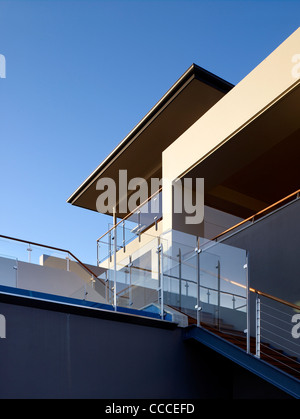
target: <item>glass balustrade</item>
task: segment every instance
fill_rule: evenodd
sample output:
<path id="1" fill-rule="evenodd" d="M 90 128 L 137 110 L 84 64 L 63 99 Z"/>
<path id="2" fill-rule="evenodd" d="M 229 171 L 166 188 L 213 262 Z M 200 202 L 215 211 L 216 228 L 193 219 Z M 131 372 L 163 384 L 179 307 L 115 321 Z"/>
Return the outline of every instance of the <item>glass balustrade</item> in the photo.
<path id="1" fill-rule="evenodd" d="M 6 255 L 1 255 L 0 253 L 0 285 L 8 287 L 17 287 L 18 281 L 18 273 L 17 271 L 18 267 L 18 263 L 17 259 Z"/>
<path id="2" fill-rule="evenodd" d="M 103 270 L 98 268 L 97 266 L 89 267 L 83 264 L 74 256 L 70 252 L 50 247 L 2 237 L 0 240 L 0 286 L 7 286 L 25 290 L 35 291 L 41 293 L 60 296 L 101 303 L 105 303 L 105 283 L 97 278 Z"/>
<path id="3" fill-rule="evenodd" d="M 163 248 L 166 246 L 166 240 L 143 234 L 141 240 L 137 238 L 124 252 L 122 247 L 116 247 L 117 253 L 113 254 L 108 262 L 107 268 L 100 278 L 107 283 L 108 295 L 108 302 L 116 307 L 124 307 L 151 313 L 156 313 L 161 315 L 163 302 L 161 269 Z"/>
<path id="4" fill-rule="evenodd" d="M 162 193 L 158 192 L 153 196 L 146 202 L 137 208 L 126 220 L 127 223 L 131 223 L 132 230 L 137 234 L 139 234 L 146 230 L 150 226 L 158 222 L 162 217 Z"/>
<path id="5" fill-rule="evenodd" d="M 247 263 L 247 254 L 245 250 L 223 244 L 223 243 L 210 242 L 200 246 L 201 251 L 199 255 L 200 261 L 200 288 L 201 320 L 204 313 L 209 313 L 212 320 L 213 326 L 219 330 L 225 330 L 228 332 L 244 332 L 247 328 L 247 293 L 248 287 L 247 274 L 248 270 Z"/>
<path id="6" fill-rule="evenodd" d="M 178 310 L 192 318 L 196 319 L 197 291 L 197 255 L 195 251 L 196 241 L 193 246 L 186 243 L 178 243 L 173 240 L 171 244 L 168 248 L 164 249 L 163 258 L 164 293 L 164 299 L 166 304 Z"/>
<path id="7" fill-rule="evenodd" d="M 3 239 L 0 243 L 0 252 L 6 252 L 5 263 L 2 261 L 0 284 L 13 283 L 13 276 L 4 273 L 5 265 L 15 271 L 15 286 L 25 289 L 107 304 L 115 308 L 119 307 L 156 313 L 162 317 L 168 312 L 173 311 L 180 313 L 199 325 L 206 324 L 219 329 L 245 330 L 247 326 L 246 322 L 247 272 L 246 268 L 247 256 L 244 250 L 198 238 L 194 236 L 172 231 L 164 235 L 154 236 L 144 231 L 140 234 L 120 223 L 105 236 L 108 241 L 97 267 L 88 267 L 79 262 L 70 252 L 19 241 Z"/>
<path id="8" fill-rule="evenodd" d="M 143 204 L 114 226 L 113 224 L 108 224 L 108 231 L 102 237 L 97 240 L 97 260 L 98 266 L 109 258 L 111 259 L 111 256 L 115 250 L 115 245 L 117 250 L 123 249 L 124 253 L 126 250 L 126 246 L 138 237 L 140 239 L 142 234 L 144 234 L 152 225 L 157 230 L 157 225 L 162 216 L 162 201 L 161 192 L 158 192 L 151 197 L 148 201 Z"/>
<path id="9" fill-rule="evenodd" d="M 245 250 L 210 241 L 181 233 L 176 238 L 180 237 L 181 241 L 172 241 L 172 245 L 164 253 L 164 284 L 165 302 L 176 308 L 190 317 L 190 321 L 199 324 L 205 324 L 219 330 L 237 331 L 242 332 L 247 328 L 247 255 Z M 176 236 L 175 232 L 171 233 Z"/>

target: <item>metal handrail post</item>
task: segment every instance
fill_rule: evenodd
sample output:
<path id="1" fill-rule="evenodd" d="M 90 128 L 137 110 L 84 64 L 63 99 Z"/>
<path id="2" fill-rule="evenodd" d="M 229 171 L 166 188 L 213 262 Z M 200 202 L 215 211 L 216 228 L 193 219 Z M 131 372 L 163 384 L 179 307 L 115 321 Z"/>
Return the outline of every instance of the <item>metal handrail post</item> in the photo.
<path id="1" fill-rule="evenodd" d="M 111 230 L 108 235 L 109 239 L 109 244 L 108 242 L 109 250 L 109 260 L 111 263 L 112 259 L 112 249 L 111 246 L 112 248 L 111 244 L 112 238 Z"/>
<path id="2" fill-rule="evenodd" d="M 114 229 L 114 309 L 116 312 L 117 308 L 117 294 L 116 290 L 117 286 L 116 275 L 117 265 L 116 267 L 117 251 L 117 230 L 116 225 L 117 223 L 116 210 L 114 207 L 113 212 L 113 220 L 115 228 Z"/>
<path id="3" fill-rule="evenodd" d="M 199 242 L 199 237 L 197 240 L 197 246 L 195 250 L 197 253 L 197 295 L 196 310 L 197 310 L 196 314 L 197 322 L 197 326 L 199 327 L 201 322 L 200 315 L 201 306 L 200 305 L 200 255 L 202 250 L 200 249 Z"/>
<path id="4" fill-rule="evenodd" d="M 126 246 L 125 242 L 126 244 L 125 231 L 125 221 L 124 219 L 122 225 L 123 229 L 122 227 L 123 234 L 123 238 L 122 242 L 123 246 L 123 251 L 125 254 L 126 250 Z"/>
<path id="5" fill-rule="evenodd" d="M 218 260 L 216 268 L 217 268 L 217 279 L 218 283 L 217 287 L 218 291 L 217 314 L 217 329 L 220 330 L 220 314 L 221 296 L 221 289 L 220 291 L 221 285 L 220 268 L 220 260 Z"/>
<path id="6" fill-rule="evenodd" d="M 244 268 L 246 271 L 246 291 L 247 295 L 246 302 L 246 311 L 247 309 L 246 315 L 246 319 L 247 323 L 246 328 L 247 335 L 246 336 L 247 349 L 247 353 L 250 353 L 250 292 L 249 273 L 249 254 L 247 250 L 246 255 L 246 262 L 244 266 Z"/>
<path id="7" fill-rule="evenodd" d="M 158 300 L 160 303 L 160 315 L 162 320 L 164 320 L 164 301 L 163 288 L 164 286 L 163 281 L 163 277 L 162 258 L 162 244 L 160 243 L 160 239 L 158 238 L 157 252 L 158 256 Z"/>
<path id="8" fill-rule="evenodd" d="M 260 347 L 261 327 L 260 322 L 261 324 L 261 313 L 260 302 L 260 298 L 258 294 L 256 294 L 256 357 L 260 358 Z"/>
<path id="9" fill-rule="evenodd" d="M 129 271 L 129 302 L 129 306 L 131 307 L 133 303 L 132 296 L 132 265 L 133 265 L 132 261 L 132 257 L 130 254 L 129 259 L 129 265 L 128 263 Z"/>
<path id="10" fill-rule="evenodd" d="M 31 255 L 32 249 L 30 244 L 29 242 L 27 250 L 28 252 L 28 263 L 31 263 Z"/>
<path id="11" fill-rule="evenodd" d="M 160 269 L 161 287 L 161 317 L 163 321 L 164 319 L 164 283 L 163 266 L 163 248 L 161 243 L 160 245 L 160 264 L 159 269 Z"/>
<path id="12" fill-rule="evenodd" d="M 182 274 L 181 257 L 181 249 L 179 248 L 178 258 L 179 264 L 179 307 L 181 310 L 182 300 Z"/>

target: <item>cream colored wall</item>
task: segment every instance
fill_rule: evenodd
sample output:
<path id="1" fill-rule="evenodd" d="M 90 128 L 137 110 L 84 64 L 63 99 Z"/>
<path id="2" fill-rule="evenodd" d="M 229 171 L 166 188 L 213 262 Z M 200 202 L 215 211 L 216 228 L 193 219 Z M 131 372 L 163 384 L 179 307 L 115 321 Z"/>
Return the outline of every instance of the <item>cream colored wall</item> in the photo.
<path id="1" fill-rule="evenodd" d="M 300 54 L 300 27 L 260 64 L 195 123 L 163 152 L 162 160 L 163 168 L 163 231 L 177 227 L 173 224 L 172 207 L 172 189 L 171 182 L 186 173 L 222 144 L 227 141 L 250 122 L 294 87 L 299 84 L 299 79 L 293 70 L 296 64 L 292 61 L 296 54 Z"/>
<path id="2" fill-rule="evenodd" d="M 157 223 L 157 229 L 154 225 L 142 233 L 139 240 L 138 235 L 136 238 L 126 245 L 125 251 L 121 249 L 117 251 L 117 256 L 116 260 L 117 270 L 123 269 L 124 266 L 128 265 L 130 255 L 132 258 L 132 260 L 136 259 L 152 249 L 156 249 L 158 238 L 162 232 L 162 223 L 161 221 Z M 108 258 L 103 261 L 99 266 L 106 269 L 113 269 L 114 265 L 114 256 L 113 254 L 111 260 Z"/>
<path id="3" fill-rule="evenodd" d="M 46 266 L 42 266 L 35 264 L 18 261 L 17 284 L 11 286 L 17 286 L 18 288 L 68 297 L 72 298 L 85 299 L 89 301 L 104 303 L 105 301 L 103 289 L 102 296 L 92 288 L 91 284 L 87 283 L 83 278 L 76 273 L 67 271 L 63 269 Z"/>

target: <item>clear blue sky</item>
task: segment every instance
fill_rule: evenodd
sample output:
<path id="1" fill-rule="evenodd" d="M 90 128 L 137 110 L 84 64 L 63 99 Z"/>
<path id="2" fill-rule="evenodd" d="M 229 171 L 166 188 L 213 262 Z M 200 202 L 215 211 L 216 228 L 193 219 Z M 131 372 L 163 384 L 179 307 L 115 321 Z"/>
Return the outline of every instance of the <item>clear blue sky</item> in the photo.
<path id="1" fill-rule="evenodd" d="M 150 1 L 60 0 L 0 1 L 0 53 L 6 56 L 6 79 L 0 79 L 0 139 L 1 143 L 0 166 L 1 201 L 0 210 L 0 233 L 69 249 L 85 262 L 96 262 L 96 240 L 107 228 L 109 217 L 72 206 L 66 203 L 68 197 L 142 118 L 191 64 L 195 63 L 231 82 L 236 84 L 292 33 L 298 28 L 300 20 L 300 1 L 201 1 L 154 0 Z"/>

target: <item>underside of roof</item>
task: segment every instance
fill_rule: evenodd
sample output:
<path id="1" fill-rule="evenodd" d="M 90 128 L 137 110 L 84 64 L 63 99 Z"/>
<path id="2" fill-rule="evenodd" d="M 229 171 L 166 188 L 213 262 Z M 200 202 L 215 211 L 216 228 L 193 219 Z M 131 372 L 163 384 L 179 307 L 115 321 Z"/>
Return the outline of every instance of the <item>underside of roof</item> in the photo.
<path id="1" fill-rule="evenodd" d="M 193 64 L 141 121 L 66 201 L 73 205 L 92 210 L 97 212 L 96 203 L 99 192 L 96 188 L 96 182 L 104 176 L 112 179 L 116 182 L 118 198 L 119 170 L 127 170 L 127 180 L 140 177 L 150 182 L 151 178 L 155 177 L 160 179 L 162 175 L 162 152 L 229 91 L 235 86 L 194 64 Z M 130 199 L 130 193 L 126 198 Z M 121 214 L 123 218 L 127 214 Z M 149 187 L 149 196 L 151 191 Z"/>

